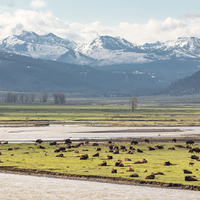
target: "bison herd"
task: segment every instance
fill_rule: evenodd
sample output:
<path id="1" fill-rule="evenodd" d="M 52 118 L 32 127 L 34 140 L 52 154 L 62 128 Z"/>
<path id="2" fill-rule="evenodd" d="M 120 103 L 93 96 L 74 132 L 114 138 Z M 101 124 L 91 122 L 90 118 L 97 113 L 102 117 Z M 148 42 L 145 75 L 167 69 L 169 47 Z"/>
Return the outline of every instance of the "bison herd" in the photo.
<path id="1" fill-rule="evenodd" d="M 107 145 L 101 147 L 101 144 L 96 142 L 91 144 L 87 141 L 83 143 L 83 142 L 76 144 L 72 144 L 72 142 L 69 138 L 64 141 L 64 145 L 60 145 L 57 141 L 50 142 L 49 145 L 53 147 L 50 148 L 56 148 L 52 151 L 55 153 L 60 153 L 54 156 L 64 158 L 68 157 L 64 155 L 64 152 L 71 152 L 73 151 L 76 155 L 77 159 L 82 160 L 88 160 L 93 161 L 93 159 L 97 159 L 104 160 L 100 163 L 95 165 L 94 167 L 100 167 L 105 168 L 111 166 L 111 173 L 118 173 L 130 172 L 129 177 L 135 178 L 140 177 L 140 175 L 137 170 L 136 170 L 126 163 L 129 162 L 135 165 L 133 166 L 146 166 L 146 170 L 142 173 L 146 173 L 150 170 L 147 170 L 149 165 L 148 164 L 149 162 L 144 157 L 148 152 L 152 154 L 157 151 L 162 151 L 166 148 L 166 150 L 174 150 L 173 153 L 177 149 L 184 149 L 188 151 L 188 153 L 193 153 L 193 155 L 189 154 L 191 160 L 188 160 L 188 167 L 196 166 L 195 162 L 200 161 L 200 157 L 194 154 L 199 154 L 200 148 L 195 146 L 194 148 L 195 141 L 191 140 L 186 141 L 185 146 L 181 144 L 177 144 L 177 138 L 173 138 L 171 143 L 176 143 L 174 146 L 167 148 L 163 145 L 154 145 L 149 139 L 145 139 L 142 143 L 148 143 L 148 145 L 145 149 L 141 147 L 139 148 L 135 147 L 140 143 L 134 139 L 129 143 L 130 145 L 115 145 L 112 141 L 108 141 Z M 191 175 L 189 176 L 186 174 L 193 174 L 192 170 L 182 169 L 183 171 L 182 173 L 187 175 L 185 177 L 185 181 L 198 181 L 196 177 Z M 145 179 L 154 179 L 160 175 L 167 175 L 162 172 L 154 172 L 146 176 L 145 175 Z M 42 139 L 38 139 L 34 142 L 37 144 L 37 149 L 42 149 L 44 150 L 46 146 L 41 144 L 43 143 Z M 162 162 L 163 167 L 172 166 L 177 164 L 167 161 Z M 92 146 L 96 152 L 96 153 L 90 156 L 90 150 Z M 140 155 L 141 159 L 134 160 L 134 154 Z M 128 155 L 124 158 L 122 160 L 119 156 L 123 153 Z M 79 155 L 80 151 L 89 151 L 85 154 Z M 108 154 L 103 159 L 101 155 L 104 152 Z M 9 151 L 15 150 L 15 148 L 10 148 L 6 149 Z M 86 145 L 88 147 L 79 149 L 78 148 Z M 126 168 L 127 167 L 124 172 L 120 169 Z M 29 154 L 29 152 L 24 152 L 24 154 Z M 4 144 L 8 144 L 8 142 L 4 142 Z M 115 155 L 119 153 L 120 155 Z M 120 159 L 115 159 L 119 157 Z M 0 155 L 2 155 L 1 151 Z M 83 161 L 79 161 L 82 163 Z M 14 156 L 14 154 L 11 155 Z M 198 169 L 195 170 L 198 171 Z"/>

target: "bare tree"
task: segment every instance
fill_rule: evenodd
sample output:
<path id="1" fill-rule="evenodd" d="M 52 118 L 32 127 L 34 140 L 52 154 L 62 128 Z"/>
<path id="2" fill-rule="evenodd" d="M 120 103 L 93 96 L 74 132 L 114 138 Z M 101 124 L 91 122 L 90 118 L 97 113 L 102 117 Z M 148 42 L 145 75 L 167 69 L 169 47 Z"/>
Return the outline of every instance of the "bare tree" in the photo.
<path id="1" fill-rule="evenodd" d="M 30 96 L 29 100 L 30 98 L 30 102 L 34 102 L 35 98 L 35 94 L 32 93 L 28 96 Z"/>
<path id="2" fill-rule="evenodd" d="M 25 102 L 28 102 L 29 100 L 29 95 L 26 95 L 25 98 Z"/>
<path id="3" fill-rule="evenodd" d="M 132 112 L 134 112 L 137 106 L 137 98 L 134 96 L 133 95 L 130 99 L 131 106 Z"/>
<path id="4" fill-rule="evenodd" d="M 53 96 L 55 105 L 56 104 L 65 104 L 66 98 L 65 94 L 61 93 L 54 93 L 52 94 Z"/>
<path id="5" fill-rule="evenodd" d="M 24 99 L 24 94 L 20 94 L 19 97 L 19 102 L 23 103 Z"/>
<path id="6" fill-rule="evenodd" d="M 15 103 L 17 101 L 18 97 L 18 95 L 17 94 L 13 94 L 10 92 L 6 93 L 8 94 L 3 94 L 2 96 L 2 100 L 7 103 Z"/>
<path id="7" fill-rule="evenodd" d="M 41 101 L 43 102 L 47 102 L 48 96 L 49 95 L 45 92 L 43 92 L 42 95 Z"/>

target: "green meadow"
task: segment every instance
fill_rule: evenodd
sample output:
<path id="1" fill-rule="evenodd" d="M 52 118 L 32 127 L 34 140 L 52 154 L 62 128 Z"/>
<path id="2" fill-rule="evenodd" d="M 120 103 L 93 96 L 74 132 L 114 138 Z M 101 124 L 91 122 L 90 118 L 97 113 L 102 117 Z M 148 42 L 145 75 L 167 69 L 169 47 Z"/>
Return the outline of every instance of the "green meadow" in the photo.
<path id="1" fill-rule="evenodd" d="M 27 169 L 47 171 L 53 172 L 56 174 L 61 174 L 69 176 L 74 174 L 79 175 L 91 175 L 107 177 L 118 177 L 132 179 L 145 180 L 146 176 L 157 172 L 161 172 L 165 175 L 156 175 L 155 179 L 150 181 L 154 181 L 168 183 L 177 183 L 187 185 L 193 185 L 200 186 L 200 174 L 196 169 L 200 170 L 200 161 L 191 160 L 191 155 L 186 148 L 175 148 L 175 150 L 168 150 L 169 147 L 172 147 L 176 144 L 168 143 L 152 143 L 148 144 L 144 143 L 140 143 L 137 145 L 132 145 L 129 143 L 114 143 L 113 145 L 120 147 L 121 145 L 126 146 L 127 151 L 119 150 L 119 154 L 114 154 L 109 151 L 109 143 L 98 143 L 102 151 L 98 151 L 100 157 L 91 157 L 97 152 L 95 147 L 90 143 L 86 145 L 75 148 L 68 149 L 66 144 L 60 144 L 56 146 L 51 146 L 46 143 L 41 144 L 45 149 L 38 148 L 39 144 L 0 144 L 0 151 L 3 155 L 0 155 L 0 166 L 8 166 L 21 169 Z M 198 181 L 193 181 L 189 182 L 184 179 L 187 175 L 182 172 L 185 169 L 189 170 L 193 173 L 188 175 L 195 176 Z M 143 150 L 143 154 L 136 151 L 132 154 L 128 154 L 130 146 L 134 146 L 137 149 Z M 149 151 L 148 146 L 154 147 L 159 144 L 164 146 L 164 149 L 157 149 L 154 151 Z M 57 153 L 53 151 L 61 146 L 66 147 L 66 151 Z M 89 158 L 85 160 L 80 160 L 79 157 L 84 154 L 88 154 Z M 142 161 L 142 159 L 146 159 L 148 163 L 138 164 L 133 164 L 137 161 Z M 114 164 L 120 160 L 124 165 L 124 167 L 118 167 Z M 163 166 L 164 161 L 169 161 L 173 164 L 170 166 Z M 133 173 L 137 173 L 140 177 L 134 178 L 128 177 Z M 106 160 L 107 166 L 97 166 L 104 161 Z M 107 154 L 113 156 L 113 159 L 109 160 L 106 159 Z M 127 172 L 128 167 L 134 168 L 134 172 Z M 111 169 L 117 169 L 117 173 L 111 173 Z M 55 156 L 62 153 L 64 157 L 57 157 Z M 191 161 L 195 164 L 192 166 L 188 166 Z M 125 157 L 131 159 L 131 161 L 125 161 Z M 199 147 L 199 144 L 194 144 L 193 147 Z M 78 149 L 80 153 L 74 153 Z M 9 148 L 13 148 L 13 150 L 8 150 Z M 89 151 L 82 151 L 87 150 Z"/>
<path id="2" fill-rule="evenodd" d="M 12 122 L 17 123 L 31 123 L 34 121 L 38 122 L 43 121 L 53 121 L 51 122 L 60 121 L 71 121 L 79 123 L 87 121 L 88 125 L 95 124 L 90 121 L 96 121 L 95 125 L 122 126 L 196 126 L 200 125 L 200 106 L 197 104 L 188 105 L 186 104 L 167 104 L 138 106 L 134 112 L 131 111 L 130 105 L 111 104 L 107 105 L 67 105 L 69 104 L 64 105 L 44 104 L 40 103 L 36 104 L 10 104 L 0 103 L 0 123 L 8 123 Z"/>

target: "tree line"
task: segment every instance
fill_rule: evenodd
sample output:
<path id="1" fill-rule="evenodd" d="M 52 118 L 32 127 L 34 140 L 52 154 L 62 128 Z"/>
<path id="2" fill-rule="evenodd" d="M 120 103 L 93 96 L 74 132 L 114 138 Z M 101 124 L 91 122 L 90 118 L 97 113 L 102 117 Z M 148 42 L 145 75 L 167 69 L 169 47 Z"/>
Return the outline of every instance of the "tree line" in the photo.
<path id="1" fill-rule="evenodd" d="M 22 94 L 24 93 L 18 94 L 9 92 L 5 94 L 0 95 L 3 102 L 8 103 L 18 103 L 16 102 L 23 103 L 31 103 L 35 102 L 36 96 L 36 95 L 32 93 L 30 94 Z M 66 100 L 66 98 L 65 94 L 61 93 L 52 93 L 52 94 L 54 101 L 55 104 L 65 104 Z M 39 97 L 39 101 L 44 103 L 48 101 L 48 99 L 49 95 L 45 92 L 43 92 Z"/>

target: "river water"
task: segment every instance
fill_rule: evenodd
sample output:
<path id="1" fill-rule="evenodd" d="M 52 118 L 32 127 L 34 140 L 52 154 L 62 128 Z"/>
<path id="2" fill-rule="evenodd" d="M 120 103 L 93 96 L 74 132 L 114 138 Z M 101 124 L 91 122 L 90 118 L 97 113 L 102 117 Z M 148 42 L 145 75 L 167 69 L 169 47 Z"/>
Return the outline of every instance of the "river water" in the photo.
<path id="1" fill-rule="evenodd" d="M 21 175 L 7 174 L 0 173 L 0 199 L 5 200 L 45 200 L 77 200 L 81 199 L 88 200 L 121 200 L 185 200 L 193 200 L 200 199 L 200 192 L 193 191 L 187 190 L 182 190 L 162 188 L 128 185 L 123 185 L 117 184 L 105 183 L 86 181 L 73 180 L 54 178 L 41 177 Z"/>
<path id="2" fill-rule="evenodd" d="M 194 199 L 192 200 L 200 199 L 200 192 L 194 191 L 152 187 L 116 184 L 95 182 L 53 178 L 31 176 L 0 173 L 0 200 L 43 200 L 43 199 L 50 200 L 80 199 L 91 200 L 96 200 L 100 199 L 111 200 L 121 199 L 128 200 L 149 200 L 154 199 L 169 200 L 187 200 Z M 88 127 L 69 125 L 61 126 L 63 125 L 55 125 L 47 127 L 0 127 L 0 141 L 7 140 L 11 142 L 19 142 L 23 141 L 32 142 L 39 138 L 48 140 L 65 139 L 69 138 L 73 139 L 88 138 L 108 138 L 131 137 L 155 137 L 159 135 L 162 137 L 167 136 L 198 135 L 200 131 L 199 127 L 179 127 L 180 131 L 173 133 L 171 131 L 159 132 L 149 132 L 141 133 L 141 131 L 131 131 L 140 128 L 114 127 Z M 117 130 L 121 130 L 121 132 L 114 132 Z M 129 131 L 123 132 L 123 130 L 131 130 Z M 166 129 L 173 129 L 173 127 L 169 128 Z"/>
<path id="3" fill-rule="evenodd" d="M 161 137 L 175 137 L 191 135 L 198 135 L 200 132 L 200 127 L 160 127 L 92 127 L 73 125 L 51 125 L 47 127 L 0 127 L 0 141 L 20 142 L 26 141 L 27 142 L 34 142 L 35 140 L 40 138 L 44 140 L 61 140 L 69 138 L 74 139 L 101 139 L 122 138 L 126 138 L 149 137 L 158 137 L 158 135 Z M 154 132 L 150 131 L 141 132 L 141 128 L 143 130 L 150 130 L 154 129 L 154 130 L 158 129 L 159 131 Z M 177 129 L 181 130 L 175 132 L 169 131 L 173 129 Z"/>

